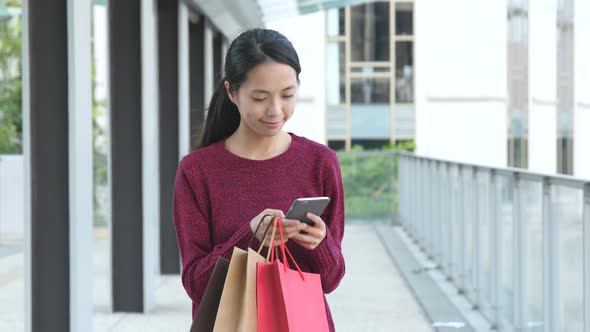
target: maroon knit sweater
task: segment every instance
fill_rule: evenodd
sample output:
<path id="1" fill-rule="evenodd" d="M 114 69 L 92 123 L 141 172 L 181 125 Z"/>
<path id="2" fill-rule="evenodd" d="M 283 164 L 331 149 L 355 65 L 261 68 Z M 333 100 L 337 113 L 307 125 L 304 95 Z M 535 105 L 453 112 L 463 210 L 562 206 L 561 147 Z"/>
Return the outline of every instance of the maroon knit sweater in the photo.
<path id="1" fill-rule="evenodd" d="M 345 272 L 345 264 L 341 249 L 344 227 L 344 197 L 340 170 L 336 154 L 325 146 L 290 133 L 292 141 L 287 151 L 269 160 L 252 160 L 240 157 L 228 151 L 223 140 L 191 153 L 182 160 L 177 171 L 174 195 L 174 219 L 182 262 L 182 283 L 193 303 L 193 319 L 218 257 L 230 258 L 234 246 L 245 249 L 251 236 L 250 221 L 266 208 L 279 209 L 286 212 L 295 198 L 326 196 L 332 199 L 321 216 L 327 226 L 327 235 L 323 242 L 314 250 L 305 249 L 293 241 L 288 241 L 287 245 L 303 271 L 320 274 L 324 293 L 330 293 L 337 287 Z M 326 301 L 330 330 L 334 331 L 333 321 Z M 257 249 L 261 243 L 254 239 L 252 247 Z"/>

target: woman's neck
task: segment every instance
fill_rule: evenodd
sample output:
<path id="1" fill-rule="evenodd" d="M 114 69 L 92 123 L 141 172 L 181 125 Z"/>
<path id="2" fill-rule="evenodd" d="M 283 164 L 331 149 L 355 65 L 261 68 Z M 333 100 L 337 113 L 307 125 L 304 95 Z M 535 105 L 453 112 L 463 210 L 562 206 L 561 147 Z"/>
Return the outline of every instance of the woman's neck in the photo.
<path id="1" fill-rule="evenodd" d="M 283 153 L 289 148 L 291 141 L 291 137 L 287 132 L 283 131 L 274 136 L 261 136 L 243 129 L 241 125 L 225 142 L 225 147 L 234 154 L 247 159 L 258 160 L 266 160 L 277 156 Z"/>

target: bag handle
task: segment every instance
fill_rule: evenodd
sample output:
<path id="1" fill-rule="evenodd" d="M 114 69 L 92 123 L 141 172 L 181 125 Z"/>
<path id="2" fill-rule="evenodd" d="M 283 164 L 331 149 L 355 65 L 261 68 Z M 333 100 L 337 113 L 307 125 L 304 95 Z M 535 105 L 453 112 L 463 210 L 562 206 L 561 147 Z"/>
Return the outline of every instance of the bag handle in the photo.
<path id="1" fill-rule="evenodd" d="M 301 279 L 305 281 L 305 277 L 301 271 L 301 269 L 293 257 L 293 255 L 285 243 L 285 239 L 283 233 L 283 226 L 282 219 L 276 216 L 273 221 L 273 227 L 271 249 L 269 250 L 270 258 L 270 262 L 274 262 L 274 257 L 275 249 L 274 242 L 275 232 L 277 228 L 277 223 L 279 226 L 279 230 L 281 239 L 281 243 L 280 247 L 283 254 L 283 266 L 286 272 L 288 267 L 290 268 L 286 253 L 288 254 L 296 268 L 299 273 L 299 276 L 301 276 Z"/>
<path id="2" fill-rule="evenodd" d="M 274 216 L 270 214 L 266 214 L 262 216 L 255 230 L 248 243 L 247 247 L 250 247 L 255 237 L 259 230 L 259 229 L 263 222 L 265 218 Z M 264 247 L 263 246 L 262 244 L 263 244 L 266 238 L 271 225 L 271 223 L 270 222 L 268 226 L 267 226 L 263 236 L 263 240 L 262 240 L 260 248 Z M 258 253 L 260 253 L 260 250 L 262 249 L 259 249 Z"/>
<path id="3" fill-rule="evenodd" d="M 272 224 L 273 228 L 271 236 L 272 239 L 270 243 L 270 247 L 267 253 L 267 255 L 266 260 L 271 262 L 274 261 L 274 249 L 275 251 L 274 243 L 275 241 L 274 240 L 276 233 L 277 223 L 277 219 L 279 219 L 275 217 L 273 220 L 271 224 Z"/>

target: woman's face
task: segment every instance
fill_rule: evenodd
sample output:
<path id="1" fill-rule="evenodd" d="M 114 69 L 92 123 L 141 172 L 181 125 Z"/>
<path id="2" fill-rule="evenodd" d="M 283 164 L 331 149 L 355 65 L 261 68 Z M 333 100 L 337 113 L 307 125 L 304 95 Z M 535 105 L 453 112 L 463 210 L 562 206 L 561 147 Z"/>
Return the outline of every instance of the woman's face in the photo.
<path id="1" fill-rule="evenodd" d="M 231 100 L 237 105 L 241 118 L 240 127 L 261 136 L 273 136 L 281 132 L 284 125 L 293 113 L 297 100 L 298 84 L 295 70 L 291 66 L 273 61 L 255 66 L 247 74 L 247 78 L 240 86 L 238 90 L 233 92 L 229 91 L 229 82 L 224 82 Z"/>

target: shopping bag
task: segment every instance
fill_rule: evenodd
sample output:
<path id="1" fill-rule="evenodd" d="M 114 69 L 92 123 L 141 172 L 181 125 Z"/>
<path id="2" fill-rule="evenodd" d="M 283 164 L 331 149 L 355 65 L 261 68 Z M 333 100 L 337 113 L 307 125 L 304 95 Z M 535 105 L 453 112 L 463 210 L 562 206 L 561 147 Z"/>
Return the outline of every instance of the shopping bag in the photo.
<path id="1" fill-rule="evenodd" d="M 321 282 L 319 274 L 302 272 L 284 242 L 283 236 L 282 225 L 280 218 L 275 218 L 274 225 L 278 224 L 281 238 L 280 250 L 282 254 L 283 262 L 274 258 L 276 248 L 271 243 L 269 263 L 258 263 L 257 287 L 258 313 L 258 332 L 274 332 L 278 331 L 301 332 L 313 331 L 318 332 L 329 331 L 326 311 Z M 287 254 L 295 266 L 296 270 L 291 269 L 287 258 Z"/>
<path id="2" fill-rule="evenodd" d="M 262 244 L 257 252 L 249 248 L 252 240 L 248 246 L 248 251 L 235 247 L 232 254 L 217 313 L 213 330 L 215 332 L 257 332 L 256 283 L 256 263 L 263 262 L 267 260 L 259 254 L 263 247 Z M 266 238 L 270 224 L 265 231 L 264 238 Z M 259 224 L 253 236 L 254 237 L 260 226 Z"/>
<path id="3" fill-rule="evenodd" d="M 194 319 L 190 331 L 193 332 L 210 332 L 213 330 L 223 288 L 228 271 L 230 261 L 222 257 L 219 257 L 210 278 Z"/>

